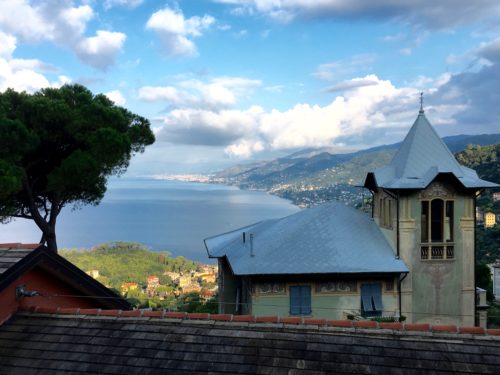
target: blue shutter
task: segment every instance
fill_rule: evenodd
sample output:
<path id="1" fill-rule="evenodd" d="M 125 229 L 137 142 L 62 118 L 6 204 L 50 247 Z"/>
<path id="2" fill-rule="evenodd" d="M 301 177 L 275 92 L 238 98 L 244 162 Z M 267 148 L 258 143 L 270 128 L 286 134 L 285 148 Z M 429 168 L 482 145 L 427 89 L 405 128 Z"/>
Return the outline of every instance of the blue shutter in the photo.
<path id="1" fill-rule="evenodd" d="M 371 284 L 362 284 L 361 287 L 361 292 L 362 310 L 366 312 L 369 312 L 374 311 L 372 304 L 372 291 Z"/>
<path id="2" fill-rule="evenodd" d="M 300 287 L 296 286 L 291 286 L 289 287 L 290 297 L 290 314 L 293 315 L 298 315 L 301 313 L 300 296 Z"/>
<path id="3" fill-rule="evenodd" d="M 300 298 L 301 304 L 301 314 L 306 315 L 310 314 L 311 312 L 311 290 L 310 286 L 301 286 L 300 288 L 301 294 Z"/>
<path id="4" fill-rule="evenodd" d="M 375 283 L 377 284 L 372 284 L 372 295 L 374 306 L 376 311 L 381 312 L 383 311 L 382 299 L 381 288 L 381 284 L 379 283 Z"/>

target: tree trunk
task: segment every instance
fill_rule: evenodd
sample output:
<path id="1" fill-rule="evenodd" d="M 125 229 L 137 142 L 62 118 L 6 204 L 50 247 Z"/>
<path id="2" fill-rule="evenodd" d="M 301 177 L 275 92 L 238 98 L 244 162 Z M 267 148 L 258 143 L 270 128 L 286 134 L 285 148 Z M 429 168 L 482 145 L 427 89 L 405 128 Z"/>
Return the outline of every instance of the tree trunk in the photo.
<path id="1" fill-rule="evenodd" d="M 57 253 L 57 246 L 55 230 L 57 216 L 59 212 L 62 207 L 59 205 L 59 201 L 51 205 L 50 217 L 48 223 L 38 210 L 36 206 L 31 187 L 29 183 L 27 175 L 23 169 L 23 187 L 28 199 L 28 207 L 31 215 L 35 223 L 40 229 L 42 232 L 42 237 L 41 241 L 45 240 L 48 249 Z"/>
<path id="2" fill-rule="evenodd" d="M 58 249 L 57 244 L 55 230 L 55 228 L 52 228 L 52 233 L 48 234 L 44 234 L 47 248 L 52 251 L 56 253 Z"/>

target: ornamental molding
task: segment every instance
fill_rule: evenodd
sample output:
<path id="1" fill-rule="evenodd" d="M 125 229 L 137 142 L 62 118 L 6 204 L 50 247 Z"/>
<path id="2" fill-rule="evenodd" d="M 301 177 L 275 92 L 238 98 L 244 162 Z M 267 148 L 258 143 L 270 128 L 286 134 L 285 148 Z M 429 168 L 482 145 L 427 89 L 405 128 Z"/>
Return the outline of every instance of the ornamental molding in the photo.
<path id="1" fill-rule="evenodd" d="M 420 198 L 423 199 L 446 198 L 455 198 L 455 190 L 448 186 L 447 186 L 440 182 L 434 182 L 427 188 L 420 193 Z"/>
<path id="2" fill-rule="evenodd" d="M 357 281 L 336 281 L 334 282 L 323 282 L 317 283 L 315 289 L 316 293 L 333 293 L 331 292 L 344 293 L 357 292 Z"/>

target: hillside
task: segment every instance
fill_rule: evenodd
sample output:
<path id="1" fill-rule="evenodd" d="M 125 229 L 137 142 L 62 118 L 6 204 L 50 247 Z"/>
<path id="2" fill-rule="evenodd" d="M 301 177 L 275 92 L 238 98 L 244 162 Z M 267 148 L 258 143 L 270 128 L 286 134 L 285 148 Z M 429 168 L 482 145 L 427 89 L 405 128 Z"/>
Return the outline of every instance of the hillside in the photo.
<path id="1" fill-rule="evenodd" d="M 160 276 L 166 271 L 183 272 L 195 270 L 200 266 L 200 263 L 192 261 L 180 256 L 174 258 L 170 257 L 168 252 L 150 251 L 148 248 L 141 244 L 130 242 L 116 242 L 97 246 L 89 250 L 65 249 L 60 250 L 59 254 L 84 271 L 94 270 L 98 270 L 100 275 L 97 279 L 104 284 L 118 290 L 123 282 L 135 282 L 141 285 L 145 284 L 148 275 L 154 274 Z"/>
<path id="2" fill-rule="evenodd" d="M 495 145 L 485 146 L 470 146 L 456 155 L 458 161 L 462 164 L 471 168 L 475 169 L 480 177 L 489 181 L 500 184 L 500 142 Z M 486 264 L 493 263 L 500 258 L 500 227 L 497 223 L 496 227 L 485 229 L 479 225 L 476 234 L 477 241 L 476 245 L 477 251 L 477 262 Z M 499 191 L 499 189 L 489 189 L 482 192 L 481 196 L 477 200 L 477 207 L 481 212 L 490 211 L 500 215 L 500 201 L 494 201 L 493 196 L 493 191 Z"/>
<path id="3" fill-rule="evenodd" d="M 274 194 L 292 200 L 296 205 L 307 206 L 330 200 L 341 200 L 354 205 L 361 200 L 363 196 L 362 190 L 354 186 L 362 184 L 366 173 L 387 164 L 401 143 L 396 143 L 345 154 L 332 154 L 332 148 L 308 149 L 293 153 L 287 156 L 269 161 L 236 166 L 217 173 L 211 180 L 215 183 L 221 183 L 239 186 L 244 189 L 266 190 Z M 488 135 L 460 135 L 442 138 L 453 153 L 465 150 L 468 144 L 489 145 L 500 142 L 500 134 L 490 134 Z"/>

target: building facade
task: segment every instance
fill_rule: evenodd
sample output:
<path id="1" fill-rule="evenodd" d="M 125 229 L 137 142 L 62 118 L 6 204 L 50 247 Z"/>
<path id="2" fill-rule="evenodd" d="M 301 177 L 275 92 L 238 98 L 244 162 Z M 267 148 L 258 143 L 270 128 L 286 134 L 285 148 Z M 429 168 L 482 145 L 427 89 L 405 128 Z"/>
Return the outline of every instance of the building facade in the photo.
<path id="1" fill-rule="evenodd" d="M 484 228 L 493 228 L 496 224 L 496 217 L 495 213 L 491 212 L 486 212 L 484 215 Z"/>

